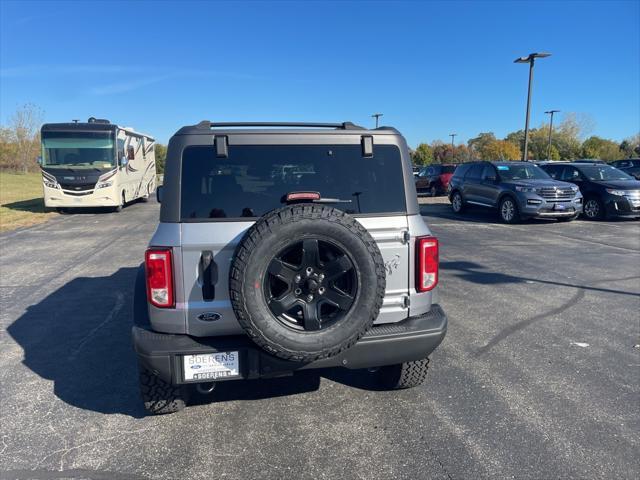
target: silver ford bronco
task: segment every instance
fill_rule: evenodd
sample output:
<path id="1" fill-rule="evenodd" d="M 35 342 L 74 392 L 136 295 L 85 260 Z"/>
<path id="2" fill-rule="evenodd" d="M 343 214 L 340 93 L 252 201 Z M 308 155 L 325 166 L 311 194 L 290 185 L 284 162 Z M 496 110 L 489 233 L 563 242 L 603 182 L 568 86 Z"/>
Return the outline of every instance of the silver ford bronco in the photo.
<path id="1" fill-rule="evenodd" d="M 161 204 L 160 223 L 148 247 L 135 289 L 133 340 L 139 364 L 140 387 L 146 410 L 155 414 L 176 412 L 186 405 L 193 390 L 212 393 L 217 382 L 289 375 L 298 370 L 337 367 L 368 370 L 384 388 L 397 389 L 420 385 L 426 377 L 429 355 L 444 339 L 448 319 L 438 304 L 438 244 L 420 215 L 408 148 L 402 135 L 394 128 L 382 127 L 370 130 L 348 123 L 202 123 L 180 129 L 169 142 L 163 186 L 156 193 Z"/>

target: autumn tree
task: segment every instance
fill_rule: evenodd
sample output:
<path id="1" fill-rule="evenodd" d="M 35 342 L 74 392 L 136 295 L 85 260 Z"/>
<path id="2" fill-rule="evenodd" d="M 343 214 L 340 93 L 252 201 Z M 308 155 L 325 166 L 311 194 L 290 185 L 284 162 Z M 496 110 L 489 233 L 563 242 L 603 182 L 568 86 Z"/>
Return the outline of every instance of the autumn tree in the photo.
<path id="1" fill-rule="evenodd" d="M 483 145 L 480 155 L 483 160 L 521 160 L 521 153 L 518 146 L 508 141 L 502 140 L 494 140 Z"/>
<path id="2" fill-rule="evenodd" d="M 485 133 L 480 133 L 477 137 L 470 139 L 467 143 L 473 158 L 483 158 L 481 154 L 486 145 L 497 140 L 493 132 L 483 132 Z"/>
<path id="3" fill-rule="evenodd" d="M 0 168 L 26 172 L 37 168 L 37 158 L 40 147 L 40 138 L 39 129 L 42 122 L 43 113 L 41 109 L 32 104 L 25 104 L 16 111 L 12 116 L 8 126 L 0 128 Z"/>
<path id="4" fill-rule="evenodd" d="M 631 158 L 635 156 L 640 156 L 640 133 L 637 134 L 625 139 L 621 143 L 619 147 L 623 154 L 625 158 Z"/>

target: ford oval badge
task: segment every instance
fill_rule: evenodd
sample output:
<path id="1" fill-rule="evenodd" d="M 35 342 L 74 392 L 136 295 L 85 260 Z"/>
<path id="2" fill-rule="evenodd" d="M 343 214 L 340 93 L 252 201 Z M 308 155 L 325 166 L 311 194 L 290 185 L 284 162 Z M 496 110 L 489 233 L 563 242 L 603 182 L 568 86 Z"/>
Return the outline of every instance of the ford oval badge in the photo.
<path id="1" fill-rule="evenodd" d="M 215 321 L 219 320 L 222 316 L 221 314 L 214 312 L 205 312 L 198 315 L 197 318 L 202 321 Z"/>

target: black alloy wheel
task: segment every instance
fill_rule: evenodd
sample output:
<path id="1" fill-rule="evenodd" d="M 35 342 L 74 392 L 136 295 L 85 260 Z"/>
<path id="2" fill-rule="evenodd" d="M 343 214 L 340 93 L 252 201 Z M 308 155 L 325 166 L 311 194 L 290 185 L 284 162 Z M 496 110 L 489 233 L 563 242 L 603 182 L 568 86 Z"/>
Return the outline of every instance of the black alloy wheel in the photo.
<path id="1" fill-rule="evenodd" d="M 300 331 L 315 331 L 327 328 L 343 319 L 353 305 L 357 294 L 358 276 L 354 263 L 347 253 L 338 245 L 329 241 L 312 237 L 291 243 L 276 255 L 268 265 L 263 290 L 268 307 L 276 319 L 285 326 Z"/>

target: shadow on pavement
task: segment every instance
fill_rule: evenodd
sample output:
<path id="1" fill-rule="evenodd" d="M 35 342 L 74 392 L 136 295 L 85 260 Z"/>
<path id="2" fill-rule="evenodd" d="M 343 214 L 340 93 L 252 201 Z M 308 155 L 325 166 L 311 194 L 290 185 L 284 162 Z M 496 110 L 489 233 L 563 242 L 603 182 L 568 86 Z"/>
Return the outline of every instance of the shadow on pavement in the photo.
<path id="1" fill-rule="evenodd" d="M 536 283 L 564 287 L 569 287 L 583 290 L 634 296 L 640 297 L 640 293 L 597 287 L 593 285 L 604 283 L 612 283 L 618 281 L 623 281 L 636 279 L 640 277 L 634 276 L 626 278 L 604 279 L 600 281 L 592 283 L 592 286 L 556 281 L 545 280 L 529 277 L 511 275 L 493 271 L 487 270 L 485 266 L 474 262 L 464 261 L 440 261 L 440 269 L 445 270 L 453 270 L 455 276 L 463 280 L 479 284 L 486 285 L 510 283 Z"/>
<path id="2" fill-rule="evenodd" d="M 132 294 L 138 267 L 121 269 L 108 277 L 76 278 L 32 306 L 6 330 L 24 350 L 24 364 L 41 377 L 54 381 L 54 394 L 68 404 L 84 409 L 110 414 L 116 413 L 139 417 L 144 415 L 138 392 L 137 365 L 131 342 L 132 310 Z"/>
<path id="3" fill-rule="evenodd" d="M 24 351 L 24 365 L 43 378 L 53 381 L 55 395 L 67 404 L 80 408 L 107 414 L 122 414 L 140 418 L 146 415 L 139 394 L 137 363 L 131 340 L 134 303 L 133 293 L 140 267 L 121 268 L 111 276 L 76 278 L 33 305 L 6 330 Z M 193 394 L 193 404 L 239 400 L 253 400 L 292 395 L 319 390 L 321 375 L 349 384 L 350 372 L 336 374 L 333 369 L 297 372 L 291 377 L 242 381 L 220 382 L 212 396 Z"/>

